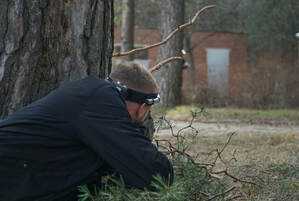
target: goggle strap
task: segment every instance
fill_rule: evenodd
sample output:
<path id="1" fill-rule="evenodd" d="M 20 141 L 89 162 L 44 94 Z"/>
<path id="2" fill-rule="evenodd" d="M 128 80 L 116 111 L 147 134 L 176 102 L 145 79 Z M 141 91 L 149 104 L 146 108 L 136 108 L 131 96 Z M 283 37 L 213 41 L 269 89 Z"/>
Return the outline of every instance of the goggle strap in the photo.
<path id="1" fill-rule="evenodd" d="M 122 95 L 124 99 L 130 101 L 140 103 L 145 103 L 149 105 L 152 105 L 159 102 L 160 101 L 160 97 L 159 94 L 155 93 L 145 93 L 128 88 L 124 85 L 123 85 L 119 82 L 115 82 L 109 77 L 107 77 L 107 80 L 111 82 L 115 85 L 117 89 Z"/>

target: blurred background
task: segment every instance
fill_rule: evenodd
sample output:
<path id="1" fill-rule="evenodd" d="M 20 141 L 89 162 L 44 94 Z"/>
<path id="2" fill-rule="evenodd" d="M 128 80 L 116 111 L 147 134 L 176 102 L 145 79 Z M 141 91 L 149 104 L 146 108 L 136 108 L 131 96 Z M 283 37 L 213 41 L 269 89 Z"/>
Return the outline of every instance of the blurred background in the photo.
<path id="1" fill-rule="evenodd" d="M 162 105 L 167 106 L 173 106 L 179 104 L 203 104 L 211 106 L 236 106 L 256 108 L 276 108 L 299 107 L 299 38 L 295 36 L 299 29 L 299 3 L 295 0 L 280 1 L 276 0 L 252 0 L 248 1 L 242 0 L 190 0 L 180 1 L 128 0 L 124 1 L 116 0 L 114 9 L 115 13 L 114 26 L 114 51 L 119 52 L 156 43 L 167 37 L 177 26 L 189 21 L 198 10 L 208 5 L 216 5 L 216 7 L 207 10 L 198 17 L 193 25 L 179 33 L 165 45 L 143 51 L 128 57 L 114 57 L 114 60 L 131 60 L 149 68 L 168 57 L 180 55 L 180 50 L 185 50 L 185 62 L 177 61 L 167 64 L 164 68 L 173 68 L 177 70 L 163 70 L 155 75 L 159 81 L 162 94 Z M 166 81 L 161 77 L 161 73 L 165 77 L 172 77 L 171 81 Z"/>
<path id="2" fill-rule="evenodd" d="M 139 64 L 152 71 L 160 88 L 161 102 L 152 111 L 155 126 L 154 141 L 169 148 L 168 156 L 175 162 L 182 162 L 175 171 L 177 178 L 175 185 L 158 193 L 149 194 L 136 191 L 124 193 L 124 188 L 103 194 L 114 200 L 127 200 L 129 195 L 137 198 L 132 200 L 206 200 L 287 200 L 298 201 L 299 195 L 299 20 L 299 0 L 122 0 L 66 0 L 60 1 L 38 0 L 0 0 L 0 119 L 43 97 L 56 88 L 69 81 L 78 80 L 90 75 L 105 79 L 114 67 L 125 62 Z M 85 200 L 103 200 L 86 194 Z M 160 41 L 164 43 L 151 48 L 147 47 Z M 125 53 L 133 49 L 134 53 Z"/>

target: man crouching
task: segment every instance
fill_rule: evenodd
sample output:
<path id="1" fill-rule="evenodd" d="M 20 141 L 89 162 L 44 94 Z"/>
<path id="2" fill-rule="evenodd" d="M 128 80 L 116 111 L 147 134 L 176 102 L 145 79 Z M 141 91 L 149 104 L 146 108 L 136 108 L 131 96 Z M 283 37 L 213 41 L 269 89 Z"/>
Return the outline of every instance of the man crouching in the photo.
<path id="1" fill-rule="evenodd" d="M 76 201 L 78 195 L 77 186 L 95 182 L 96 175 L 101 176 L 111 173 L 116 173 L 122 177 L 126 186 L 136 188 L 143 188 L 149 186 L 154 175 L 159 175 L 171 184 L 173 177 L 173 171 L 172 166 L 167 157 L 158 151 L 149 138 L 145 136 L 142 124 L 147 117 L 153 104 L 159 101 L 158 87 L 153 77 L 148 71 L 137 65 L 121 65 L 112 72 L 108 78 L 103 80 L 93 77 L 88 77 L 84 79 L 66 84 L 55 90 L 45 97 L 23 108 L 0 122 L 0 200 L 11 201 Z"/>

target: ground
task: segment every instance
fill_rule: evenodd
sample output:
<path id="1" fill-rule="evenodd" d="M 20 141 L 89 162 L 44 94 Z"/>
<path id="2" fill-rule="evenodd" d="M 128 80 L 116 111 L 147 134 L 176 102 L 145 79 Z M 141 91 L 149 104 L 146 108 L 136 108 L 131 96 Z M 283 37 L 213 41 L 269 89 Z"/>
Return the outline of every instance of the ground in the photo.
<path id="1" fill-rule="evenodd" d="M 184 106 L 169 110 L 157 111 L 153 111 L 156 118 L 163 113 L 166 117 L 166 121 L 161 119 L 155 123 L 158 128 L 154 138 L 161 140 L 168 140 L 175 142 L 176 138 L 172 136 L 172 131 L 175 136 L 178 132 L 185 137 L 188 144 L 186 152 L 196 158 L 196 161 L 203 164 L 212 163 L 216 156 L 214 150 L 220 150 L 226 144 L 227 140 L 231 133 L 235 133 L 226 147 L 222 154 L 223 161 L 219 160 L 214 168 L 217 171 L 226 170 L 237 177 L 249 180 L 259 184 L 259 188 L 252 186 L 244 186 L 240 188 L 243 193 L 243 199 L 248 200 L 299 200 L 299 110 L 255 110 L 243 109 L 223 108 L 213 109 L 215 108 L 206 109 L 195 107 Z M 192 114 L 191 110 L 196 116 L 190 128 L 190 122 L 192 118 Z M 173 131 L 168 128 L 171 124 Z M 179 131 L 186 126 L 186 129 Z"/>

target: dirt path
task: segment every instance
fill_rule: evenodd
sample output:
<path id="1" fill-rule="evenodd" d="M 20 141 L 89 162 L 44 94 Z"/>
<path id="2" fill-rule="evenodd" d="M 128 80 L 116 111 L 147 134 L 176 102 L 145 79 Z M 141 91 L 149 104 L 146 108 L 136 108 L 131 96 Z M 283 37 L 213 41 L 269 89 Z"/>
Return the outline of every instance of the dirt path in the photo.
<path id="1" fill-rule="evenodd" d="M 291 133 L 298 134 L 299 136 L 299 125 L 282 125 L 276 126 L 270 125 L 256 124 L 234 123 L 205 123 L 195 122 L 192 126 L 198 130 L 202 135 L 217 135 L 226 134 L 232 132 L 236 132 L 239 134 L 276 134 Z M 171 121 L 172 123 L 174 132 L 176 133 L 179 129 L 184 127 L 188 125 L 188 123 L 181 121 Z M 157 135 L 170 135 L 171 133 L 170 129 L 165 127 L 168 127 L 166 126 L 165 125 L 163 129 L 158 129 Z"/>

